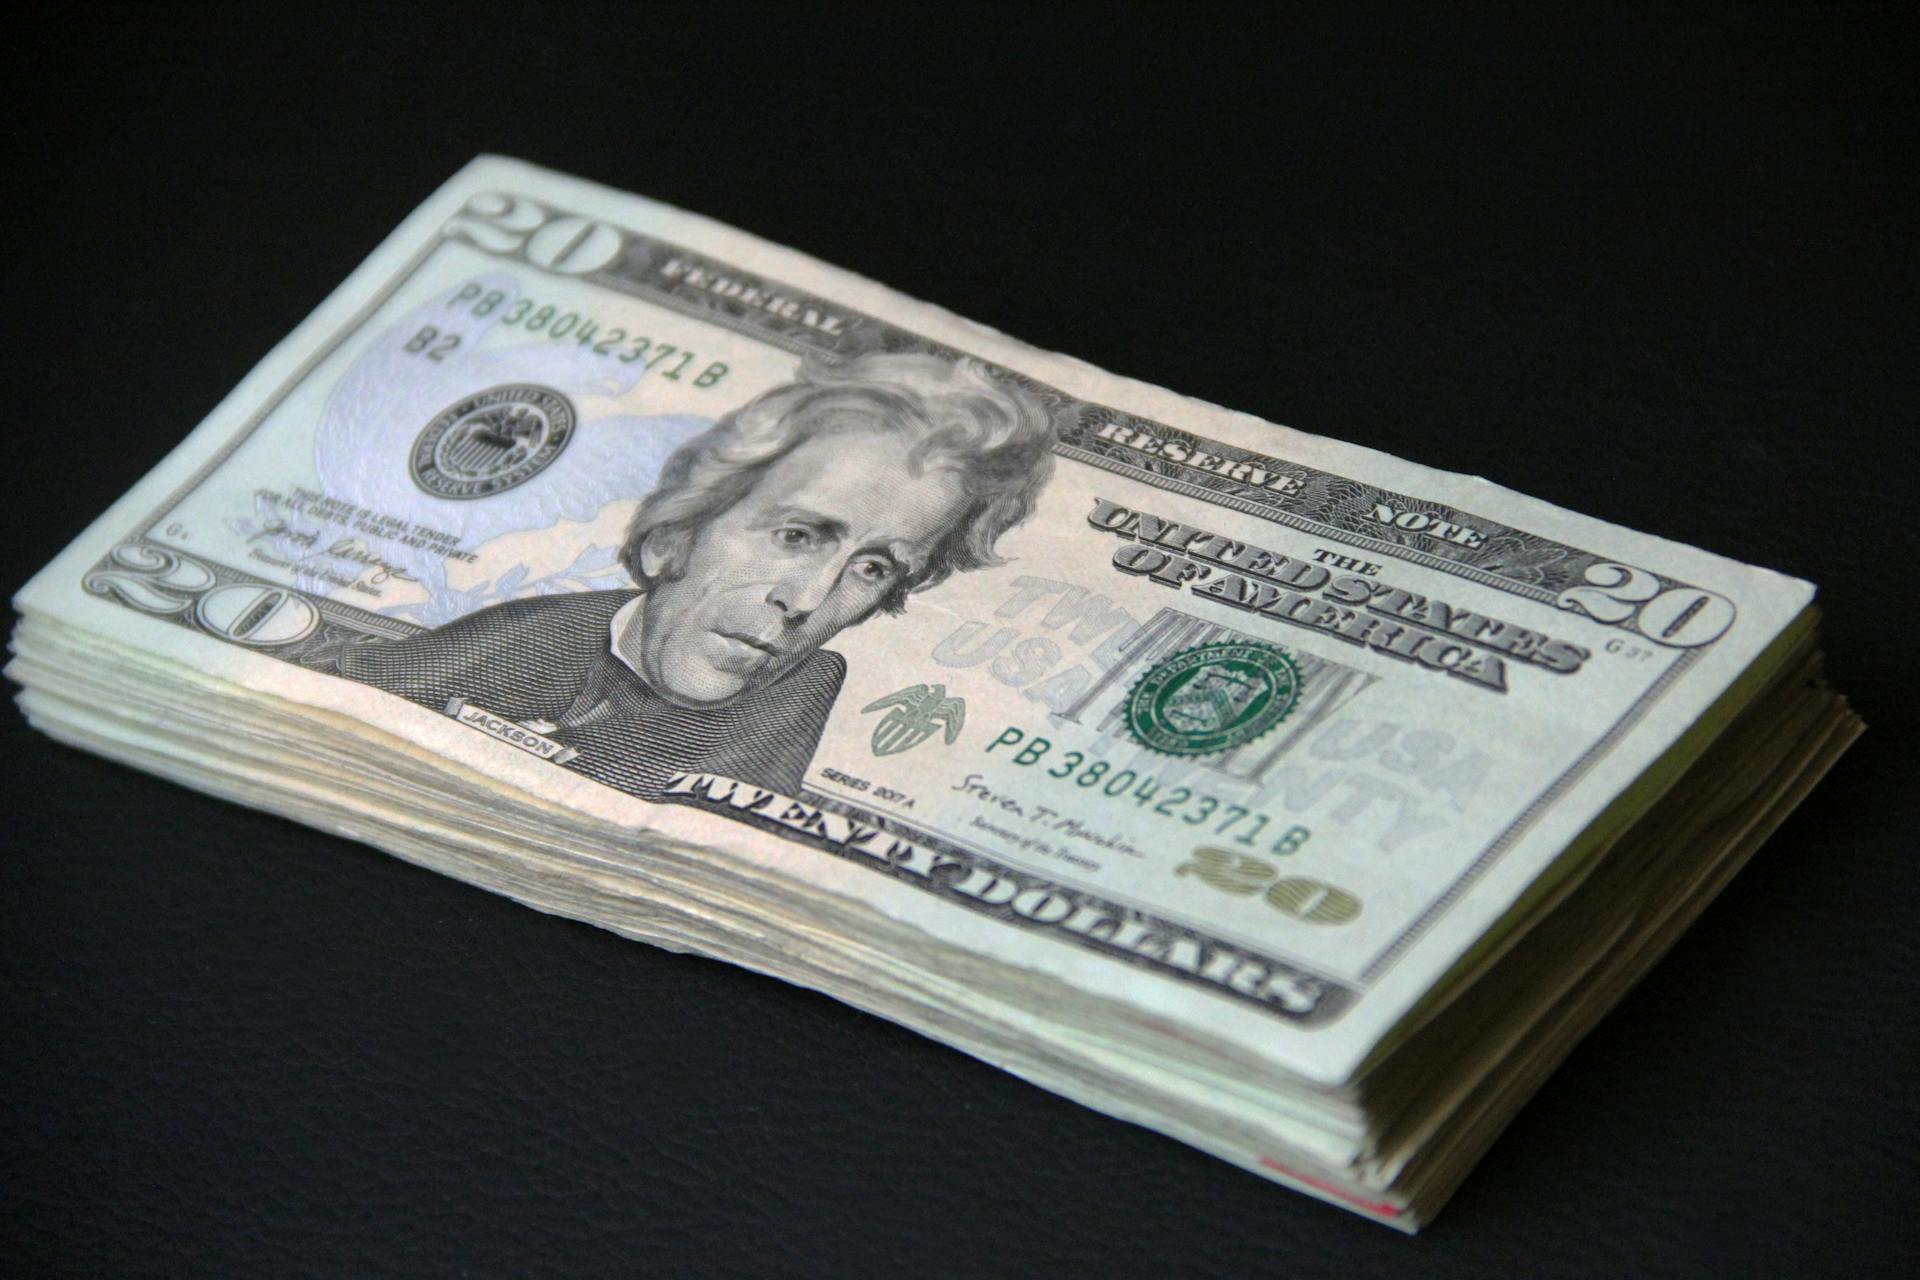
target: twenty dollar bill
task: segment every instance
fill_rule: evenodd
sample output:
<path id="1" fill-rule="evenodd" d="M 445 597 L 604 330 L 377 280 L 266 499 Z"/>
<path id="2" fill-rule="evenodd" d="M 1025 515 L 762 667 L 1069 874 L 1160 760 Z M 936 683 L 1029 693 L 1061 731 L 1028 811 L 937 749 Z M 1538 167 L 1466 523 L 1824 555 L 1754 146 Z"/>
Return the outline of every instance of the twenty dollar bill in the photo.
<path id="1" fill-rule="evenodd" d="M 1808 584 L 1559 509 L 1487 483 L 1257 421 L 1051 355 L 795 253 L 689 214 L 510 160 L 474 162 L 425 203 L 164 462 L 23 590 L 19 667 L 30 713 L 53 732 L 191 782 L 334 827 L 534 903 L 805 980 L 1281 1180 L 1406 1226 L 1424 1210 L 1421 1155 L 1503 1054 L 1548 1023 L 1473 1009 L 1467 990 L 1603 870 L 1628 832 L 1804 653 L 1812 623 Z M 1392 1050 L 1455 1006 L 1489 1030 L 1451 1076 L 1459 1096 L 1408 1104 L 1427 1126 L 1382 1118 Z M 1784 795 L 1852 732 L 1809 703 L 1798 763 L 1764 776 Z M 1631 935 L 1626 922 L 1568 931 L 1572 983 Z M 151 691 L 119 702 L 86 696 L 109 666 Z M 1791 747 L 1755 737 L 1739 761 L 1787 759 Z M 233 741 L 190 719 L 222 707 Z"/>

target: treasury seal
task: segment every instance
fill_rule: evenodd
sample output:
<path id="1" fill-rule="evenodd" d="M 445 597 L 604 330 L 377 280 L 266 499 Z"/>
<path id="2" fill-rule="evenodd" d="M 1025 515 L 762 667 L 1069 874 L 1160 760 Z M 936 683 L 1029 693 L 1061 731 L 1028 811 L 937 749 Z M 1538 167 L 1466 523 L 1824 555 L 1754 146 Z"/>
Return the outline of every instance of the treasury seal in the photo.
<path id="1" fill-rule="evenodd" d="M 489 496 L 522 484 L 549 466 L 562 452 L 575 433 L 576 413 L 570 401 L 558 391 L 532 384 L 509 384 L 478 392 L 455 403 L 432 420 L 415 440 L 410 455 L 410 470 L 415 483 L 426 492 L 442 498 L 469 499 Z"/>
<path id="2" fill-rule="evenodd" d="M 1126 704 L 1127 723 L 1136 739 L 1152 750 L 1172 755 L 1197 756 L 1230 750 L 1261 736 L 1283 720 L 1298 701 L 1302 681 L 1293 660 L 1278 646 L 1252 641 L 1207 644 L 1184 650 L 1157 663 L 1135 684 Z"/>

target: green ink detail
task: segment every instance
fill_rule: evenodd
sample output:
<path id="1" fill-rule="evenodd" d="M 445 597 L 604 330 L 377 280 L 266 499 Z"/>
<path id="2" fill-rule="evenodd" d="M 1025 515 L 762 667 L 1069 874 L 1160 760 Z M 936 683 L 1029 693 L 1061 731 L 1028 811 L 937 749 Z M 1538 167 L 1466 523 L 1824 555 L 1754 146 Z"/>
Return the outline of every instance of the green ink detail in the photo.
<path id="1" fill-rule="evenodd" d="M 1209 755 L 1234 749 L 1268 732 L 1288 715 L 1298 701 L 1302 683 L 1298 668 L 1282 648 L 1262 642 L 1246 641 L 1201 645 L 1168 657 L 1152 667 L 1132 689 L 1126 707 L 1127 723 L 1136 739 L 1151 750 L 1177 756 Z"/>
<path id="2" fill-rule="evenodd" d="M 877 757 L 906 751 L 931 738 L 937 730 L 942 732 L 949 747 L 956 741 L 965 723 L 965 701 L 961 697 L 948 697 L 943 684 L 919 684 L 877 699 L 862 708 L 863 714 L 887 709 L 887 715 L 876 725 L 870 743 L 873 754 Z"/>

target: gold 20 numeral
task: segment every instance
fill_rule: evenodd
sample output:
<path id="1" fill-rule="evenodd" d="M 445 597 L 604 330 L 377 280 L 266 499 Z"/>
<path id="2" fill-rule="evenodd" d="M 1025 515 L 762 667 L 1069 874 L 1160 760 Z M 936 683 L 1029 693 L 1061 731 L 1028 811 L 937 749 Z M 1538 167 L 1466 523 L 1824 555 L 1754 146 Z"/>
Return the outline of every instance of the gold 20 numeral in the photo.
<path id="1" fill-rule="evenodd" d="M 1194 849 L 1191 860 L 1176 869 L 1177 876 L 1192 875 L 1214 889 L 1237 896 L 1261 895 L 1269 907 L 1302 922 L 1324 926 L 1345 925 L 1360 916 L 1362 907 L 1361 899 L 1347 890 L 1310 877 L 1294 876 L 1280 877 L 1275 865 L 1265 859 L 1212 846 Z"/>

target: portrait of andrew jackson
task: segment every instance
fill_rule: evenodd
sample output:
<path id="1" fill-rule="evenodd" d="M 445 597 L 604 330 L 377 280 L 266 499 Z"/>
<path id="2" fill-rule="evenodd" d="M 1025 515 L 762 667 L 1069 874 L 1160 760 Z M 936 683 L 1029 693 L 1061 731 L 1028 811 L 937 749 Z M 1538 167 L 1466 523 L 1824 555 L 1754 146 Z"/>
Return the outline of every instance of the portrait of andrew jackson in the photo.
<path id="1" fill-rule="evenodd" d="M 723 416 L 672 454 L 631 521 L 620 553 L 632 588 L 529 597 L 486 608 L 410 638 L 355 646 L 340 657 L 341 674 L 441 711 L 456 700 L 483 707 L 570 747 L 564 766 L 641 798 L 656 799 L 676 771 L 712 772 L 789 794 L 798 791 L 845 675 L 845 659 L 825 646 L 838 634 L 882 612 L 900 613 L 912 595 L 958 573 L 999 564 L 996 541 L 1031 514 L 1052 469 L 1053 426 L 1042 405 L 973 362 L 919 354 L 876 353 L 838 363 L 809 361 L 794 378 Z"/>

